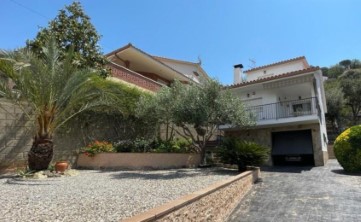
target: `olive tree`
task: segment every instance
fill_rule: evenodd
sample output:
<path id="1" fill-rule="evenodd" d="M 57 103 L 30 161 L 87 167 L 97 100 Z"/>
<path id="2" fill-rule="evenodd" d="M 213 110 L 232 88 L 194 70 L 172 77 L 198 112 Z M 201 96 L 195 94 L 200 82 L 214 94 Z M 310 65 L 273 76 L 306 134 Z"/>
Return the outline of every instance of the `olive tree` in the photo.
<path id="1" fill-rule="evenodd" d="M 150 106 L 145 107 L 143 102 L 138 109 L 138 116 L 148 119 L 150 123 L 171 123 L 172 130 L 186 139 L 191 138 L 196 151 L 200 153 L 202 158 L 203 163 L 205 163 L 206 145 L 209 140 L 214 136 L 219 126 L 227 124 L 239 127 L 247 127 L 254 123 L 246 111 L 240 99 L 236 97 L 229 91 L 224 89 L 217 81 L 210 79 L 206 79 L 200 84 L 191 83 L 189 84 L 183 84 L 176 80 L 171 88 L 162 88 L 160 92 L 153 97 L 146 103 Z"/>
<path id="2" fill-rule="evenodd" d="M 327 80 L 325 83 L 325 92 L 327 107 L 327 118 L 331 121 L 333 128 L 339 131 L 340 126 L 340 122 L 342 115 L 342 111 L 344 108 L 345 103 L 344 96 L 344 95 L 340 86 L 339 82 L 335 80 Z"/>
<path id="3" fill-rule="evenodd" d="M 340 83 L 346 102 L 345 104 L 351 109 L 353 120 L 353 124 L 357 124 L 359 113 L 360 115 L 361 107 L 361 69 L 351 69 L 346 71 L 338 78 L 340 79 Z"/>

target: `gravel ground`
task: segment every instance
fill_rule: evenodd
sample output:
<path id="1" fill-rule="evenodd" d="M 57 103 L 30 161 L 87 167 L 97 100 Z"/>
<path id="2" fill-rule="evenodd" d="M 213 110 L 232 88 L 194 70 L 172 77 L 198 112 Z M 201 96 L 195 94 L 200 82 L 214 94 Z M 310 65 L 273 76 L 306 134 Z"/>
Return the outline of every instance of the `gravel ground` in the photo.
<path id="1" fill-rule="evenodd" d="M 79 175 L 72 177 L 51 178 L 40 180 L 21 180 L 0 175 L 0 221 L 117 221 L 134 215 L 170 201 L 184 195 L 206 187 L 220 180 L 222 180 L 234 175 L 234 171 L 228 171 L 220 169 L 209 168 L 207 169 L 190 169 L 170 170 L 148 171 L 107 171 L 81 170 Z"/>

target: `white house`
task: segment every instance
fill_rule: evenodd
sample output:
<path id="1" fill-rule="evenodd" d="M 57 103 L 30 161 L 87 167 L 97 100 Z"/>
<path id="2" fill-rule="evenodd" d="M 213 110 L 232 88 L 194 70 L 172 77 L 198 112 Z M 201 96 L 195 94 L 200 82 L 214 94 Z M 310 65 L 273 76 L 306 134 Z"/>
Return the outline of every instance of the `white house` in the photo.
<path id="1" fill-rule="evenodd" d="M 225 135 L 230 135 L 239 137 L 243 139 L 255 141 L 271 148 L 271 157 L 269 163 L 275 165 L 291 164 L 304 165 L 312 165 L 319 166 L 324 165 L 328 158 L 327 147 L 328 140 L 326 131 L 325 114 L 327 111 L 322 73 L 319 67 L 310 67 L 305 57 L 296 58 L 267 65 L 258 67 L 242 72 L 243 65 L 239 64 L 234 66 L 234 84 L 227 87 L 237 96 L 241 98 L 245 105 L 248 112 L 256 121 L 256 126 L 246 129 L 238 129 L 231 126 L 222 126 L 221 129 L 225 131 Z"/>

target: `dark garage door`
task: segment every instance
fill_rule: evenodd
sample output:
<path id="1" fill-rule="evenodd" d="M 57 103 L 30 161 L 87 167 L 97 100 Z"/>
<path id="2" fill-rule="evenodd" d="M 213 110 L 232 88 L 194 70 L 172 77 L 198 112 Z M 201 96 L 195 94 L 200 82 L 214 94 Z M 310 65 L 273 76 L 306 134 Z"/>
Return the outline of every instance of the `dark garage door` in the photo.
<path id="1" fill-rule="evenodd" d="M 312 135 L 311 130 L 302 130 L 298 131 L 292 131 L 276 132 L 272 133 L 272 157 L 274 165 L 310 165 L 314 166 L 313 148 L 312 141 Z"/>

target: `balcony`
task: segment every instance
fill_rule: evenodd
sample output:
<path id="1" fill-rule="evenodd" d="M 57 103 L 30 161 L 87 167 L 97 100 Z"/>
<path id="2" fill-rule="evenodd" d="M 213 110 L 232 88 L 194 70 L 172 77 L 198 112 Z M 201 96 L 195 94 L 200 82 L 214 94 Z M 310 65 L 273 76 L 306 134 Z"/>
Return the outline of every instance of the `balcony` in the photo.
<path id="1" fill-rule="evenodd" d="M 246 111 L 250 113 L 250 114 L 257 122 L 265 120 L 277 120 L 281 119 L 299 117 L 317 115 L 319 114 L 319 109 L 316 96 L 311 98 L 297 100 L 287 101 L 256 106 L 246 107 Z"/>
<path id="2" fill-rule="evenodd" d="M 155 92 L 159 91 L 161 87 L 165 86 L 166 85 L 157 82 L 145 76 L 126 68 L 118 65 L 114 63 L 109 63 L 108 66 L 111 70 L 111 76 L 132 84 L 139 87 Z"/>

